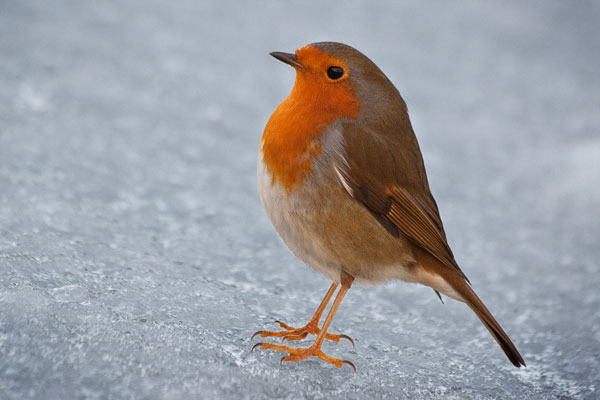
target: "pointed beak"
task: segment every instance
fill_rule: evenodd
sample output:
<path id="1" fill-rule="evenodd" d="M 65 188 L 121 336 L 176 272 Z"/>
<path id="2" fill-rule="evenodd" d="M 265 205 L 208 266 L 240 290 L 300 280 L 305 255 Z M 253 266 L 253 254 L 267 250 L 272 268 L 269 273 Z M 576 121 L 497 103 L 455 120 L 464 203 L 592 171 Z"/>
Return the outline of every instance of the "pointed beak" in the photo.
<path id="1" fill-rule="evenodd" d="M 271 52 L 270 55 L 279 60 L 287 64 L 288 64 L 296 69 L 304 69 L 304 67 L 299 61 L 296 55 L 291 53 L 279 52 Z"/>

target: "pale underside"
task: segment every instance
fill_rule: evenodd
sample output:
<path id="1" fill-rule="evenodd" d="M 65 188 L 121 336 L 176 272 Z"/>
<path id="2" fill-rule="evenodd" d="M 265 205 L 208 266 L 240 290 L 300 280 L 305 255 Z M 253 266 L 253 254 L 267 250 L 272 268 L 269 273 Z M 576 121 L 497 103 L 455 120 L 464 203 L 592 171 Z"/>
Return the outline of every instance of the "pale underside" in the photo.
<path id="1" fill-rule="evenodd" d="M 353 199 L 338 171 L 345 165 L 344 139 L 337 124 L 332 124 L 321 137 L 322 152 L 312 163 L 310 172 L 303 181 L 289 192 L 277 182 L 273 183 L 273 177 L 262 160 L 262 153 L 259 153 L 258 172 L 259 194 L 265 210 L 276 230 L 290 249 L 299 259 L 331 280 L 339 282 L 341 269 L 355 277 L 355 283 L 362 285 L 373 285 L 392 280 L 421 283 L 431 287 L 448 296 L 461 300 L 460 296 L 439 276 L 427 272 L 416 262 L 410 241 L 404 236 L 395 237 L 388 232 L 359 201 Z"/>

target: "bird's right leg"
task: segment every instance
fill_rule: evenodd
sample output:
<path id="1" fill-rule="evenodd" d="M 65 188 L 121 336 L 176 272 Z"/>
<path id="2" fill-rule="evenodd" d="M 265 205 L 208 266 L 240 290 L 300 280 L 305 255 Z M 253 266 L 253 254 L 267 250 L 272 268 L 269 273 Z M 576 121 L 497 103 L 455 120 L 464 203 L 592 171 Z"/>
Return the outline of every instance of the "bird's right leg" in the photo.
<path id="1" fill-rule="evenodd" d="M 277 323 L 285 330 L 281 331 L 258 331 L 252 335 L 251 340 L 256 336 L 265 337 L 282 337 L 282 342 L 287 341 L 301 340 L 305 338 L 310 334 L 319 334 L 320 330 L 318 326 L 321 317 L 331 298 L 339 284 L 334 281 L 313 316 L 307 324 L 300 328 L 294 328 L 280 321 L 274 321 Z M 334 334 L 326 333 L 324 339 L 331 340 L 337 342 L 341 339 L 346 339 L 354 345 L 353 341 L 349 336 L 341 334 Z"/>

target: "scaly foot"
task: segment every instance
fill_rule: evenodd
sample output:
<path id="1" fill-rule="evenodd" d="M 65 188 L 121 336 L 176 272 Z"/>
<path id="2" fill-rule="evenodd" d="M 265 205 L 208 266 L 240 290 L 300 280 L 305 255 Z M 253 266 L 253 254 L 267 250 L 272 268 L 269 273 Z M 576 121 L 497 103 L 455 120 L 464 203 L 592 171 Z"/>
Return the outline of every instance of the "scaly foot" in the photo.
<path id="1" fill-rule="evenodd" d="M 348 364 L 356 372 L 356 368 L 353 363 L 347 360 L 338 359 L 330 356 L 322 352 L 320 348 L 320 344 L 316 340 L 309 348 L 299 348 L 269 343 L 258 343 L 253 346 L 251 351 L 258 347 L 262 349 L 270 349 L 287 352 L 289 355 L 284 357 L 280 360 L 280 364 L 284 362 L 297 362 L 305 359 L 311 356 L 317 357 L 329 363 L 334 365 L 338 368 L 341 368 L 343 364 Z"/>
<path id="2" fill-rule="evenodd" d="M 258 331 L 253 334 L 251 338 L 251 342 L 255 336 L 266 337 L 282 337 L 282 343 L 285 341 L 290 341 L 301 340 L 305 338 L 310 334 L 318 335 L 320 331 L 316 321 L 312 320 L 302 328 L 294 328 L 280 321 L 273 321 L 286 330 L 280 331 Z M 335 334 L 325 333 L 324 339 L 330 340 L 338 343 L 342 339 L 347 339 L 354 347 L 354 342 L 349 336 L 342 334 Z"/>

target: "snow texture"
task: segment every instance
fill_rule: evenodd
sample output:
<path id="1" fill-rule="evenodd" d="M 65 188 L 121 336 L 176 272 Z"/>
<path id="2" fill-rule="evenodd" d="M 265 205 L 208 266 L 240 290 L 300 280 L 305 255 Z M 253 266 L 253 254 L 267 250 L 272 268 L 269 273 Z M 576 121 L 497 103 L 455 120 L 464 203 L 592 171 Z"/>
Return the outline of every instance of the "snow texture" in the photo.
<path id="1" fill-rule="evenodd" d="M 592 399 L 600 397 L 600 6 L 595 1 L 403 2 L 268 2 L 3 0 L 0 11 L 0 399 L 58 399 L 387 398 L 410 399 Z M 250 351 L 250 337 L 256 330 L 274 328 L 275 318 L 300 326 L 309 319 L 330 283 L 294 258 L 273 230 L 258 200 L 255 171 L 259 138 L 271 111 L 290 92 L 294 71 L 268 56 L 269 51 L 291 51 L 307 43 L 325 40 L 343 41 L 363 51 L 384 70 L 406 99 L 455 256 L 476 289 L 523 354 L 528 368 L 514 369 L 469 308 L 449 298 L 443 306 L 430 288 L 398 282 L 371 288 L 351 288 L 331 328 L 355 338 L 356 348 L 344 342 L 324 346 L 330 354 L 354 361 L 359 371 L 333 367 L 315 359 L 280 366 L 277 351 Z"/>

